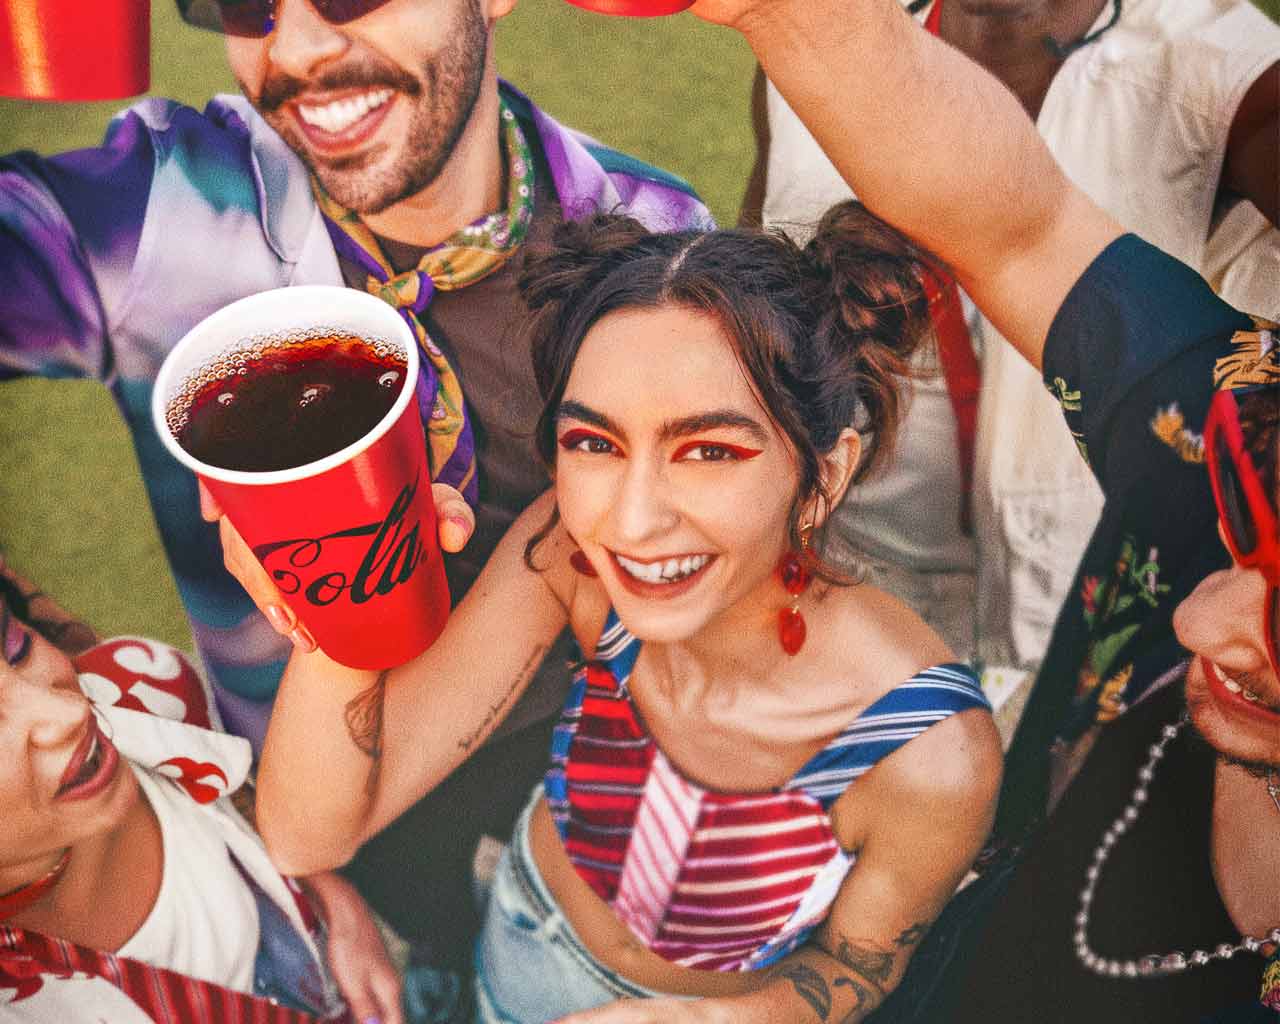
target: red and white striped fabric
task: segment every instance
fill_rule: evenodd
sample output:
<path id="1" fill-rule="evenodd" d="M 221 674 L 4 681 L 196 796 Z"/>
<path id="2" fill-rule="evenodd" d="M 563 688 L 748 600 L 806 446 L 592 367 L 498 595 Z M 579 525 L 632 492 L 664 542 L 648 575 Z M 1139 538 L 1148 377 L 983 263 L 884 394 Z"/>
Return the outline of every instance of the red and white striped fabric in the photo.
<path id="1" fill-rule="evenodd" d="M 545 795 L 569 857 L 582 877 L 649 949 L 682 966 L 721 971 L 758 969 L 794 950 L 825 917 L 855 859 L 839 847 L 827 811 L 851 782 L 909 740 L 957 711 L 987 706 L 975 677 L 964 665 L 928 668 L 882 696 L 828 743 L 787 784 L 772 792 L 718 794 L 682 777 L 646 731 L 626 686 L 640 647 L 611 612 L 597 648 L 598 658 L 578 672 L 552 742 L 552 762 L 545 781 Z"/>

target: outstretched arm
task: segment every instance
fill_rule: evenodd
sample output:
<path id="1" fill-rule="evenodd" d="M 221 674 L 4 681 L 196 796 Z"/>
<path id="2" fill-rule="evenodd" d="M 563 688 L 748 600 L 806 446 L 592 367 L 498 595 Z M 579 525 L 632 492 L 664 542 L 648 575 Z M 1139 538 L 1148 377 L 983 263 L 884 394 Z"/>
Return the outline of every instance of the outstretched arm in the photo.
<path id="1" fill-rule="evenodd" d="M 1122 232 L 1119 226 L 1067 181 L 1013 95 L 983 69 L 915 24 L 897 0 L 698 0 L 691 10 L 705 19 L 734 27 L 745 35 L 762 67 L 866 206 L 944 259 L 989 319 L 1036 367 L 1040 365 L 1045 335 L 1067 292 L 1102 249 Z"/>

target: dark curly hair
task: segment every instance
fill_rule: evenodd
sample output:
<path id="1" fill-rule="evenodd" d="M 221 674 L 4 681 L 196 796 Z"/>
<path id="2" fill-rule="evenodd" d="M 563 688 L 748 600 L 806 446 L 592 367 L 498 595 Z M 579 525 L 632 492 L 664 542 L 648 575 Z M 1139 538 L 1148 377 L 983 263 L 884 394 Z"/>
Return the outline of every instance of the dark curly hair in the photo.
<path id="1" fill-rule="evenodd" d="M 593 325 L 613 311 L 674 305 L 714 316 L 722 326 L 749 381 L 795 454 L 800 480 L 790 513 L 790 542 L 800 551 L 800 511 L 812 499 L 831 504 L 821 479 L 821 458 L 834 448 L 843 430 L 853 425 L 863 437 L 863 455 L 852 479 L 859 482 L 889 455 L 901 411 L 902 388 L 914 350 L 928 331 L 928 310 L 922 279 L 935 266 L 927 255 L 855 201 L 834 206 L 822 219 L 811 241 L 803 249 L 781 233 L 744 229 L 657 234 L 627 216 L 601 215 L 560 225 L 550 243 L 530 252 L 518 284 L 532 314 L 530 329 L 535 378 L 544 404 L 535 435 L 538 452 L 549 467 L 555 466 L 555 417 L 582 342 Z M 811 569 L 830 580 L 841 577 L 815 557 Z M 551 524 L 529 543 L 526 561 Z"/>

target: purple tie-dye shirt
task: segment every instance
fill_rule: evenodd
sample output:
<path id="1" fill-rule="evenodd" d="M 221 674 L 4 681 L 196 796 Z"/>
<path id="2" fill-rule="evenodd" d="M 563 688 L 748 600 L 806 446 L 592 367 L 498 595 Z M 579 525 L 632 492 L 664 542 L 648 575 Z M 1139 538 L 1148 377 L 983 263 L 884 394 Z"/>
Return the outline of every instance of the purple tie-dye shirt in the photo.
<path id="1" fill-rule="evenodd" d="M 0 380 L 26 375 L 97 379 L 110 387 L 132 435 L 153 510 L 201 656 L 216 683 L 227 722 L 258 743 L 289 647 L 268 626 L 223 567 L 216 531 L 200 519 L 194 478 L 163 451 L 150 423 L 151 385 L 163 357 L 192 325 L 227 302 L 268 288 L 307 283 L 343 284 L 342 274 L 301 163 L 242 97 L 216 97 L 202 113 L 161 98 L 144 100 L 114 118 L 102 146 L 46 158 L 23 152 L 0 160 Z M 659 231 L 710 227 L 708 212 L 685 183 L 562 127 L 504 82 L 504 97 L 544 156 L 561 209 L 570 217 L 604 209 L 628 212 Z"/>

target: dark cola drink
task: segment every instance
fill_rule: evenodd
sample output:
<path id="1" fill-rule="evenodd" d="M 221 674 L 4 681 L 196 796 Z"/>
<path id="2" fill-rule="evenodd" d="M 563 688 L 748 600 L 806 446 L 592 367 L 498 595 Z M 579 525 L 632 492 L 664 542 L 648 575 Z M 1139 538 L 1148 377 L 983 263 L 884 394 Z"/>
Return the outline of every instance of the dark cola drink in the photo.
<path id="1" fill-rule="evenodd" d="M 311 331 L 303 335 L 271 338 L 231 353 L 193 378 L 169 407 L 169 423 L 181 447 L 201 462 L 226 469 L 261 472 L 289 469 L 317 461 L 359 440 L 383 419 L 401 393 L 406 373 L 405 357 L 393 346 L 352 335 Z"/>

